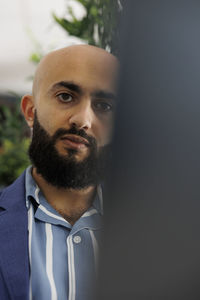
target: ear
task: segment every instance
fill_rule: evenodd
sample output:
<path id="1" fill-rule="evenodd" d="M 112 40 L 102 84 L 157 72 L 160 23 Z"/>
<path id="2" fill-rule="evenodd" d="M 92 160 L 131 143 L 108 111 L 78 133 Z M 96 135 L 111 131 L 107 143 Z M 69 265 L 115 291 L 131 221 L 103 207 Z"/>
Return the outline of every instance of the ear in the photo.
<path id="1" fill-rule="evenodd" d="M 25 118 L 28 125 L 28 126 L 32 128 L 33 126 L 34 116 L 35 108 L 33 100 L 33 97 L 30 95 L 27 95 L 23 96 L 23 97 L 21 101 L 21 109 L 23 113 Z"/>

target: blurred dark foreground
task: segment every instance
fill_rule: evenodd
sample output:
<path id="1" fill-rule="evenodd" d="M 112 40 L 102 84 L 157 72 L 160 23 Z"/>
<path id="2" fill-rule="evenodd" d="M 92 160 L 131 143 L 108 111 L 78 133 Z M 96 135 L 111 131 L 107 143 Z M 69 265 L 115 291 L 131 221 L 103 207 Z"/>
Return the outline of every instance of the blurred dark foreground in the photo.
<path id="1" fill-rule="evenodd" d="M 126 0 L 124 4 L 125 9 L 121 35 L 121 62 L 122 66 L 119 90 L 119 102 L 113 146 L 113 166 L 109 177 L 107 198 L 105 202 L 106 208 L 106 218 L 104 242 L 100 264 L 100 276 L 96 299 L 103 300 L 128 300 L 159 299 L 182 300 L 200 299 L 200 2 L 192 0 L 188 1 L 172 1 Z"/>

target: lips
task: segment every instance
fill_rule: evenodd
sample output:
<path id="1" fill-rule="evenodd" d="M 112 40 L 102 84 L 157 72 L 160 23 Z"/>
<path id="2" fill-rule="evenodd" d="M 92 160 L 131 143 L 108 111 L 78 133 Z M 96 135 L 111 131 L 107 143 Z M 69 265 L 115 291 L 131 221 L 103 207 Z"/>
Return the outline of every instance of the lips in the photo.
<path id="1" fill-rule="evenodd" d="M 84 138 L 80 136 L 72 134 L 68 134 L 64 136 L 61 139 L 65 144 L 72 148 L 80 148 L 84 147 L 89 146 L 89 142 Z"/>
<path id="2" fill-rule="evenodd" d="M 89 145 L 89 142 L 84 138 L 76 135 L 70 134 L 64 136 L 60 139 L 64 140 L 67 139 L 73 142 L 77 143 L 86 144 L 84 145 Z"/>

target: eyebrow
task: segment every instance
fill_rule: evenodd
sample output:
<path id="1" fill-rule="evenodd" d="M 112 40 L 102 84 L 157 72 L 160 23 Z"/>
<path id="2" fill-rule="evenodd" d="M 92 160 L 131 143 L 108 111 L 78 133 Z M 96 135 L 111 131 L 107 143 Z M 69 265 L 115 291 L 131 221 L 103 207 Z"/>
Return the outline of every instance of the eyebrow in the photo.
<path id="1" fill-rule="evenodd" d="M 81 86 L 74 83 L 75 82 L 65 81 L 61 81 L 56 83 L 50 88 L 49 92 L 52 92 L 58 88 L 63 87 L 68 89 L 81 95 L 83 94 L 83 90 Z M 110 92 L 102 90 L 97 90 L 91 93 L 92 97 L 97 98 L 99 98 L 113 100 L 116 98 L 116 95 Z"/>
<path id="2" fill-rule="evenodd" d="M 56 83 L 51 87 L 49 92 L 51 92 L 57 89 L 57 88 L 64 87 L 71 90 L 71 91 L 75 92 L 79 94 L 82 94 L 83 92 L 80 86 L 72 82 L 65 81 L 61 81 Z"/>
<path id="3" fill-rule="evenodd" d="M 105 91 L 101 90 L 99 90 L 92 93 L 92 95 L 93 97 L 98 98 L 106 99 L 111 100 L 115 100 L 116 96 L 116 95 L 110 92 Z"/>

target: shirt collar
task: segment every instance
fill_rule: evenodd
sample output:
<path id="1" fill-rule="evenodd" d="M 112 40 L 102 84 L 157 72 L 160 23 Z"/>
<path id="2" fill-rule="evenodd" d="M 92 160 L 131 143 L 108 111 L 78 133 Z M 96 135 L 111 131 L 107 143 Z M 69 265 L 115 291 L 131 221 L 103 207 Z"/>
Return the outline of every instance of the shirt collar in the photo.
<path id="1" fill-rule="evenodd" d="M 32 173 L 32 166 L 29 166 L 26 170 L 25 184 L 26 188 L 26 206 L 28 210 L 30 207 L 30 199 L 31 197 L 35 199 L 36 201 L 35 196 L 35 192 L 38 187 L 35 181 L 32 176 L 31 171 Z"/>

